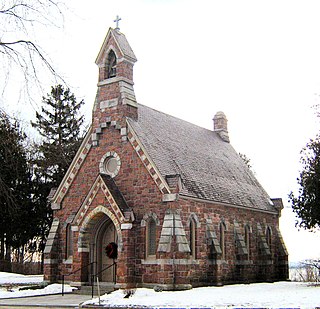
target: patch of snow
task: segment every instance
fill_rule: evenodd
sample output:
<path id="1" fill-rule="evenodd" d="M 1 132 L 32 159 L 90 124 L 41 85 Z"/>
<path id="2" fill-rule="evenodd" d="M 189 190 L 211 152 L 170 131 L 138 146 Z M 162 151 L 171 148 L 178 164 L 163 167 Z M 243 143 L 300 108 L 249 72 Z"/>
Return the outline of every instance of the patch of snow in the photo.
<path id="1" fill-rule="evenodd" d="M 276 283 L 265 283 L 241 285 L 233 285 L 221 287 L 208 287 L 196 288 L 185 291 L 170 291 L 156 292 L 151 289 L 137 289 L 131 297 L 125 299 L 123 290 L 119 290 L 112 293 L 101 296 L 101 304 L 107 307 L 110 306 L 115 307 L 119 306 L 138 307 L 167 308 L 217 308 L 215 309 L 227 308 L 302 308 L 306 309 L 320 307 L 320 286 L 313 286 L 307 283 L 299 282 L 278 282 Z M 0 286 L 5 286 L 12 285 L 12 292 L 6 290 L 6 286 L 0 289 L 0 298 L 9 298 L 61 293 L 62 284 L 52 284 L 42 289 L 18 291 L 18 284 L 25 284 L 29 283 L 40 284 L 43 282 L 43 276 L 27 276 L 0 272 Z M 86 304 L 98 304 L 98 298 L 86 301 Z M 64 285 L 65 292 L 71 292 L 74 288 L 68 285 Z"/>
<path id="2" fill-rule="evenodd" d="M 170 291 L 156 292 L 151 289 L 137 289 L 134 295 L 129 298 L 124 298 L 124 292 L 119 290 L 107 295 L 101 296 L 101 304 L 105 306 L 115 306 L 142 307 L 146 306 L 154 308 L 224 308 L 228 307 L 255 308 L 311 308 L 320 307 L 320 287 L 311 286 L 305 283 L 295 282 L 280 282 L 276 283 L 266 283 L 242 285 L 233 285 L 221 287 L 208 287 L 196 288 L 186 291 Z M 85 302 L 85 304 L 98 304 L 98 298 Z"/>
<path id="3" fill-rule="evenodd" d="M 44 282 L 43 281 L 43 275 L 24 275 L 13 273 L 4 272 L 0 272 L 0 285 L 7 284 L 22 284 L 35 283 L 35 284 Z"/>
<path id="4" fill-rule="evenodd" d="M 34 290 L 26 290 L 18 291 L 21 286 L 33 284 L 43 284 L 43 275 L 30 275 L 28 276 L 19 274 L 3 272 L 0 272 L 0 298 L 11 298 L 31 296 L 52 294 L 56 294 L 61 293 L 62 289 L 62 284 L 51 284 L 43 288 Z M 72 292 L 74 288 L 69 285 L 64 285 L 64 292 Z"/>
<path id="5" fill-rule="evenodd" d="M 31 296 L 48 295 L 57 294 L 61 293 L 62 288 L 62 284 L 51 284 L 43 288 L 34 290 L 25 290 L 19 291 L 19 287 L 15 287 L 10 291 L 4 290 L 0 290 L 0 298 L 11 298 L 24 297 Z M 65 293 L 70 292 L 76 288 L 69 286 L 71 285 L 65 285 L 64 287 L 64 291 Z"/>

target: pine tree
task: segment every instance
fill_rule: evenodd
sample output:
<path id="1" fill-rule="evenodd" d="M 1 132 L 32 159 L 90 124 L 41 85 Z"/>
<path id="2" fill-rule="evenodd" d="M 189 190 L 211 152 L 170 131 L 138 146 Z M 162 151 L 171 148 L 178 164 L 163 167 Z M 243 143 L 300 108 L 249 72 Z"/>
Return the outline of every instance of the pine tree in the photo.
<path id="1" fill-rule="evenodd" d="M 297 180 L 300 187 L 298 196 L 295 196 L 293 192 L 288 195 L 292 205 L 292 209 L 300 220 L 297 224 L 300 227 L 311 230 L 316 228 L 320 228 L 320 136 L 318 136 L 313 140 L 311 140 L 301 152 L 301 161 L 303 168 L 298 179 Z"/>
<path id="2" fill-rule="evenodd" d="M 19 122 L 14 119 L 10 119 L 6 112 L 0 111 L 0 208 L 0 238 L 1 244 L 0 255 L 0 259 L 6 258 L 10 261 L 10 254 L 11 248 L 17 248 L 27 243 L 29 239 L 33 237 L 33 227 L 34 219 L 32 197 L 32 184 L 31 175 L 28 162 L 28 156 L 25 145 L 26 141 L 26 136 L 20 128 Z"/>
<path id="3" fill-rule="evenodd" d="M 56 187 L 60 184 L 76 153 L 80 146 L 82 139 L 82 128 L 84 120 L 83 115 L 79 115 L 79 111 L 84 101 L 77 102 L 76 97 L 70 91 L 70 89 L 65 89 L 61 84 L 51 88 L 51 93 L 47 97 L 43 97 L 43 105 L 41 113 L 36 113 L 36 122 L 32 122 L 32 126 L 35 127 L 43 138 L 43 140 L 39 147 L 40 156 L 37 161 L 38 166 L 44 178 L 46 183 L 50 183 L 51 187 Z"/>
<path id="4" fill-rule="evenodd" d="M 35 219 L 34 226 L 34 230 L 36 237 L 30 240 L 28 244 L 28 249 L 33 252 L 43 252 L 48 233 L 51 225 L 52 219 L 52 211 L 50 205 L 48 201 L 48 197 L 51 188 L 51 184 L 46 182 L 41 169 L 36 163 L 42 155 L 38 151 L 38 145 L 32 145 L 30 152 L 30 159 L 32 166 L 32 181 L 33 203 L 35 211 L 34 215 Z"/>

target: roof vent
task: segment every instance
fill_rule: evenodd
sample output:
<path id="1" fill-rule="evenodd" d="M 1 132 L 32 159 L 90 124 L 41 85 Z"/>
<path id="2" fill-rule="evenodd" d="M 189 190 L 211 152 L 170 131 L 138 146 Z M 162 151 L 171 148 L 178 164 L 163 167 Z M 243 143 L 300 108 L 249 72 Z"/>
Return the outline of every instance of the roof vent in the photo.
<path id="1" fill-rule="evenodd" d="M 214 132 L 218 133 L 219 135 L 224 141 L 229 143 L 230 142 L 228 132 L 227 123 L 227 119 L 224 113 L 220 111 L 221 112 L 217 112 L 213 119 L 214 125 Z"/>

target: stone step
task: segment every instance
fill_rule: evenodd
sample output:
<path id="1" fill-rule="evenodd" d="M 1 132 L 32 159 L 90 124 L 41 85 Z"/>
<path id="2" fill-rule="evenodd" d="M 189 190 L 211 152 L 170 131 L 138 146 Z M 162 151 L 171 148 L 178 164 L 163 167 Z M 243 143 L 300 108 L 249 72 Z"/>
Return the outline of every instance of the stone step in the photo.
<path id="1" fill-rule="evenodd" d="M 88 295 L 92 295 L 92 286 L 81 286 L 76 290 L 74 290 L 73 294 Z M 114 286 L 100 286 L 100 296 L 106 294 L 113 292 L 115 290 Z M 93 295 L 96 296 L 98 295 L 98 289 L 96 285 L 94 287 Z"/>

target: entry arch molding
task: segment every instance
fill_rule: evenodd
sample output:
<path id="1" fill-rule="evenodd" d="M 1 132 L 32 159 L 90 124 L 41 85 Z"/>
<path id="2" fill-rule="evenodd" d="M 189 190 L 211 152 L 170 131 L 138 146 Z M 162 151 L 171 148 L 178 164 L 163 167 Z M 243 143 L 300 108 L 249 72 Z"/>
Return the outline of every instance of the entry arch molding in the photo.
<path id="1" fill-rule="evenodd" d="M 91 212 L 87 214 L 82 223 L 79 229 L 78 246 L 78 252 L 90 252 L 90 244 L 91 234 L 99 220 L 104 216 L 107 216 L 111 220 L 115 227 L 117 233 L 118 239 L 118 251 L 121 252 L 123 247 L 122 235 L 121 230 L 121 224 L 115 215 L 107 207 L 100 205 L 95 207 Z"/>

